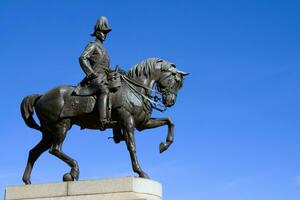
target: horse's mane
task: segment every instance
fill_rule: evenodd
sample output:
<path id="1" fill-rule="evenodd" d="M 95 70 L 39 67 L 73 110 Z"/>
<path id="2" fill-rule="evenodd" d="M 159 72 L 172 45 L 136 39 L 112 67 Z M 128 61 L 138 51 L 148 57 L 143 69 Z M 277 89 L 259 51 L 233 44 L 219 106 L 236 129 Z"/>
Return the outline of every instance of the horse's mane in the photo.
<path id="1" fill-rule="evenodd" d="M 148 77 L 146 78 L 150 77 L 151 73 L 153 70 L 156 64 L 156 63 L 161 62 L 165 61 L 164 60 L 157 58 L 148 58 L 135 65 L 127 72 L 127 76 L 131 78 L 137 78 L 143 76 Z"/>

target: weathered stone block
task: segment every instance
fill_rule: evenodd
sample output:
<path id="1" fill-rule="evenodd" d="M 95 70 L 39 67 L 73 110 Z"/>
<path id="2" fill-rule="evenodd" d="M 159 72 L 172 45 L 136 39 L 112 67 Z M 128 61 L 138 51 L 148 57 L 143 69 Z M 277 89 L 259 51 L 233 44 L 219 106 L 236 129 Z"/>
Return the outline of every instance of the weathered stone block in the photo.
<path id="1" fill-rule="evenodd" d="M 151 180 L 133 177 L 126 177 L 124 178 L 104 179 L 96 180 L 92 180 L 72 182 L 57 183 L 45 184 L 29 185 L 17 186 L 10 186 L 6 188 L 5 200 L 162 200 L 162 188 L 161 184 L 155 181 Z"/>

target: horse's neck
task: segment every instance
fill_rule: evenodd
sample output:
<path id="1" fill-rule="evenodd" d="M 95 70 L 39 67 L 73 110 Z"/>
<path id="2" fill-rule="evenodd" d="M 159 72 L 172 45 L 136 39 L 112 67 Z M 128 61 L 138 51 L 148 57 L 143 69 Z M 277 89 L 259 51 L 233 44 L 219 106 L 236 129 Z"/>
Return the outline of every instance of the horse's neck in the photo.
<path id="1" fill-rule="evenodd" d="M 145 94 L 148 93 L 152 92 L 151 91 L 146 89 L 147 88 L 152 89 L 154 85 L 156 82 L 156 80 L 148 78 L 147 76 L 147 78 L 143 76 L 139 77 L 136 77 L 134 80 L 142 86 L 144 87 L 137 87 L 137 90 Z"/>
<path id="2" fill-rule="evenodd" d="M 150 74 L 146 76 L 134 77 L 135 81 L 136 81 L 146 88 L 150 88 L 152 89 L 157 81 L 159 80 L 161 71 L 158 67 L 153 67 L 154 71 L 153 69 Z M 143 88 L 139 88 L 139 90 L 144 92 L 145 93 L 151 93 L 151 91 L 149 90 L 145 91 Z"/>

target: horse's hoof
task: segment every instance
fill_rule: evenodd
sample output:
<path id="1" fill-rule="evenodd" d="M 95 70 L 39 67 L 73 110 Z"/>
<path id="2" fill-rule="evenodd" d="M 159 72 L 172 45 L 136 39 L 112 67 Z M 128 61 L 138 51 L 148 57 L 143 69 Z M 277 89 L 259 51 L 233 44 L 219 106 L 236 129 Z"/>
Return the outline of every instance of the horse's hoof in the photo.
<path id="1" fill-rule="evenodd" d="M 64 182 L 70 181 L 74 181 L 74 180 L 73 176 L 69 173 L 65 173 L 67 174 L 64 174 L 63 179 Z"/>
<path id="2" fill-rule="evenodd" d="M 149 179 L 150 177 L 144 172 L 143 172 L 139 174 L 139 177 L 142 178 Z"/>
<path id="3" fill-rule="evenodd" d="M 159 147 L 160 153 L 162 153 L 168 149 L 168 145 L 165 144 L 167 143 L 162 143 L 164 142 L 160 143 Z"/>
<path id="4" fill-rule="evenodd" d="M 23 180 L 23 182 L 27 185 L 31 184 L 31 181 L 29 180 Z"/>
<path id="5" fill-rule="evenodd" d="M 79 177 L 79 169 L 71 169 L 71 172 L 70 173 L 73 178 L 73 180 L 74 180 L 78 181 Z"/>

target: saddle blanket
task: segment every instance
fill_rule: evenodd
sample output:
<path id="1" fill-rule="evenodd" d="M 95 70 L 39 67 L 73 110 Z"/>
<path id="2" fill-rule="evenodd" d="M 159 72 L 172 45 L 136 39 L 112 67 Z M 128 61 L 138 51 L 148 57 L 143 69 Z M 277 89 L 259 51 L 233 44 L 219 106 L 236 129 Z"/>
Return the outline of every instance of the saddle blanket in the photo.
<path id="1" fill-rule="evenodd" d="M 93 112 L 95 105 L 96 101 L 96 97 L 94 96 L 83 96 L 71 95 L 67 97 L 64 103 L 64 106 L 60 115 L 60 117 L 71 117 L 89 113 Z"/>

